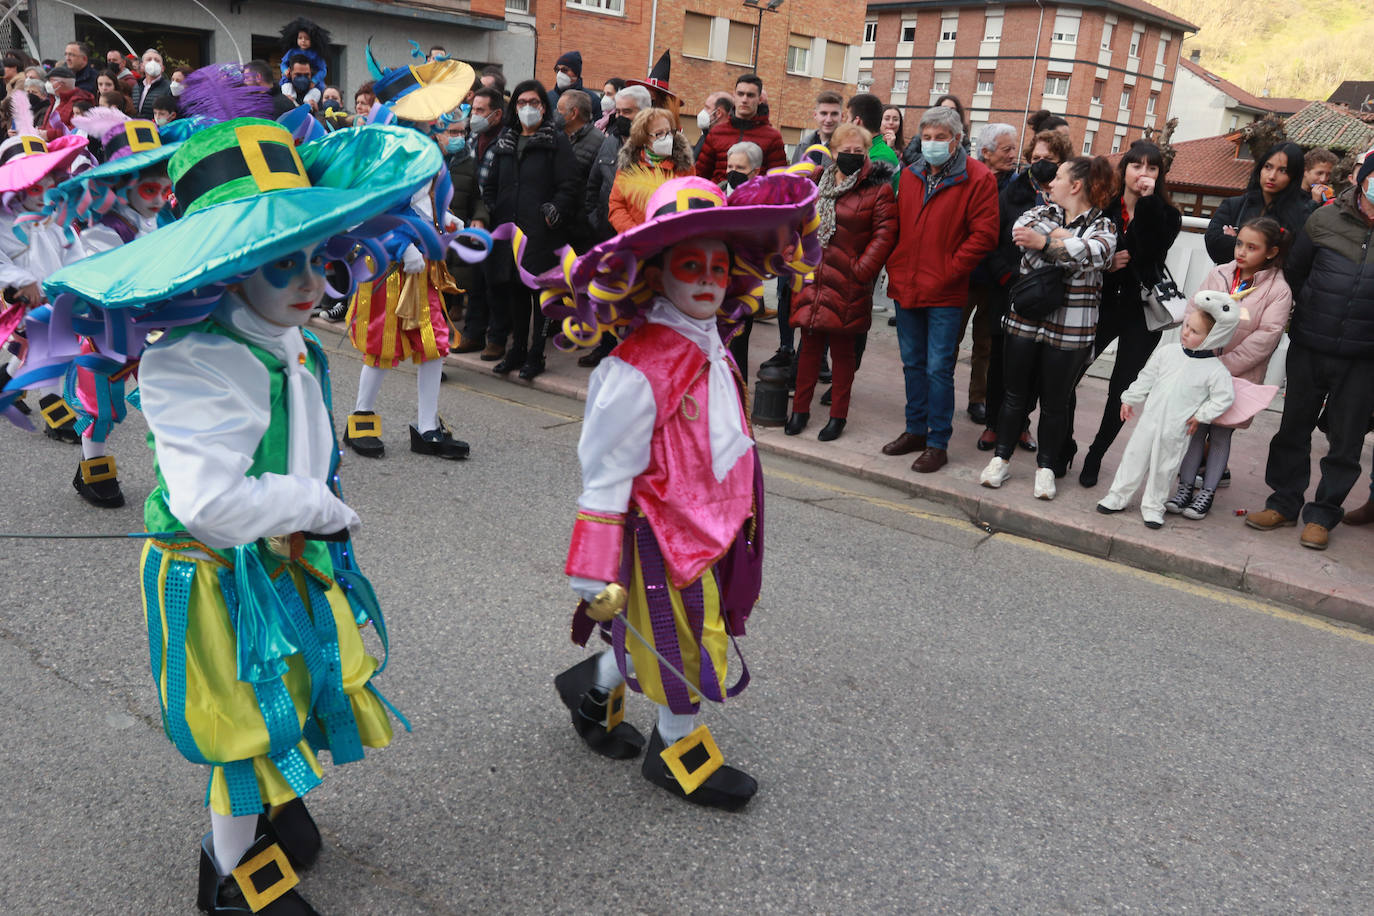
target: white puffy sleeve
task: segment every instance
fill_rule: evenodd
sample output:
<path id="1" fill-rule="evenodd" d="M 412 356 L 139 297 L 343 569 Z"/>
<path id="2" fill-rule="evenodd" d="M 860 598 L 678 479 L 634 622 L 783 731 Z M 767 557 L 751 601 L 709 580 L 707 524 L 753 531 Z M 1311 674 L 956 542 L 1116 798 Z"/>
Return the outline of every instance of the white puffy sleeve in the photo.
<path id="1" fill-rule="evenodd" d="M 192 333 L 165 345 L 153 345 L 143 356 L 139 370 L 142 409 L 154 437 L 159 467 L 166 485 L 169 508 L 195 538 L 210 547 L 227 548 L 252 542 L 261 537 L 304 531 L 328 533 L 358 525 L 357 515 L 328 489 L 325 481 L 296 475 L 268 473 L 255 478 L 246 476 L 255 452 L 270 423 L 270 382 L 267 368 L 242 345 L 219 335 Z"/>
<path id="2" fill-rule="evenodd" d="M 619 358 L 611 356 L 603 360 L 590 377 L 582 431 L 578 449 L 584 487 L 578 501 L 579 508 L 608 513 L 624 513 L 628 508 L 633 480 L 648 467 L 656 410 L 652 386 L 641 372 Z"/>
<path id="3" fill-rule="evenodd" d="M 123 239 L 116 231 L 104 225 L 97 224 L 89 227 L 81 233 L 80 238 L 87 254 L 98 254 L 119 247 L 123 244 Z"/>

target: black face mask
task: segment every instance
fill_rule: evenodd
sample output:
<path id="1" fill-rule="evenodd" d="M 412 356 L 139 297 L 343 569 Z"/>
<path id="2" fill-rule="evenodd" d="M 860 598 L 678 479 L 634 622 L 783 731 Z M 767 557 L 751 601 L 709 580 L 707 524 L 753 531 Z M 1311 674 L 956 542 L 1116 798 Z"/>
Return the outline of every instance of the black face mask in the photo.
<path id="1" fill-rule="evenodd" d="M 622 139 L 628 139 L 630 132 L 631 120 L 617 115 L 612 121 L 610 125 L 610 132 L 614 135 Z"/>
<path id="2" fill-rule="evenodd" d="M 31 108 L 34 110 L 39 110 L 45 107 L 48 103 L 47 99 L 30 92 L 31 93 L 26 93 L 30 101 Z"/>
<path id="3" fill-rule="evenodd" d="M 746 173 L 734 171 L 727 171 L 725 178 L 726 182 L 732 189 L 737 188 L 748 180 L 748 176 Z"/>
<path id="4" fill-rule="evenodd" d="M 1029 171 L 1033 179 L 1042 187 L 1047 186 L 1055 177 L 1060 165 L 1048 159 L 1041 159 L 1031 164 Z"/>
<path id="5" fill-rule="evenodd" d="M 297 75 L 291 78 L 291 83 L 297 94 L 298 99 L 304 99 L 304 97 L 310 90 L 312 86 L 311 76 Z"/>
<path id="6" fill-rule="evenodd" d="M 862 168 L 865 162 L 865 158 L 864 154 L 858 153 L 839 153 L 835 158 L 837 169 L 846 176 L 854 174 Z"/>

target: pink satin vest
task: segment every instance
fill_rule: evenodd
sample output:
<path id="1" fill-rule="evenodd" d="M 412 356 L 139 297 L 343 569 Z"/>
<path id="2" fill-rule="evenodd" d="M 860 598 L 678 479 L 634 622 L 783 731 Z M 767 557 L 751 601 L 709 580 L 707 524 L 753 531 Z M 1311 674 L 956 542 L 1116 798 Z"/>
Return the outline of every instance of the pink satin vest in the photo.
<path id="1" fill-rule="evenodd" d="M 706 356 L 697 345 L 669 327 L 646 323 L 616 348 L 613 354 L 642 372 L 652 386 L 657 410 L 648 468 L 632 482 L 631 501 L 648 519 L 662 552 L 670 581 L 675 588 L 685 588 L 725 554 L 746 520 L 753 514 L 754 450 L 738 459 L 722 482 L 713 475 L 707 413 L 708 389 Z M 741 406 L 741 423 L 750 431 Z"/>

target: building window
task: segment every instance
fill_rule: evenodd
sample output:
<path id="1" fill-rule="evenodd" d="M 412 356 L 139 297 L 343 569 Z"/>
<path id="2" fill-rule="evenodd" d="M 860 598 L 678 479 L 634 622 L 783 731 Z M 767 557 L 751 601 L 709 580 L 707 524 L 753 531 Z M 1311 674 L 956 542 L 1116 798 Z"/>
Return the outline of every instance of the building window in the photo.
<path id="1" fill-rule="evenodd" d="M 749 24 L 730 21 L 728 30 L 726 56 L 728 62 L 748 65 L 752 63 L 752 57 L 755 27 Z"/>
<path id="2" fill-rule="evenodd" d="M 878 24 L 876 20 L 866 20 L 864 24 L 864 43 L 872 44 L 876 42 L 877 30 Z"/>
<path id="3" fill-rule="evenodd" d="M 845 81 L 845 63 L 848 46 L 837 42 L 827 42 L 824 64 L 823 77 L 828 80 L 839 81 Z"/>
<path id="4" fill-rule="evenodd" d="M 1070 80 L 1069 77 L 1049 76 L 1046 81 L 1044 92 L 1044 96 L 1048 98 L 1062 98 L 1066 99 L 1068 96 Z"/>
<path id="5" fill-rule="evenodd" d="M 1114 24 L 1108 23 L 1104 25 L 1101 42 L 1101 49 L 1105 51 L 1111 51 L 1112 47 L 1112 42 L 1114 35 Z"/>
<path id="6" fill-rule="evenodd" d="M 1101 105 L 1105 83 L 1101 79 L 1094 82 L 1093 92 L 1091 100 L 1091 104 L 1096 105 Z"/>
<path id="7" fill-rule="evenodd" d="M 687 11 L 684 16 L 684 28 L 682 46 L 682 53 L 686 56 L 710 59 L 710 37 L 713 17 Z"/>
<path id="8" fill-rule="evenodd" d="M 936 71 L 934 74 L 931 93 L 936 95 L 949 93 L 951 82 L 951 73 L 947 71 Z"/>
<path id="9" fill-rule="evenodd" d="M 979 73 L 977 80 L 975 94 L 992 94 L 994 85 L 993 73 Z"/>
<path id="10" fill-rule="evenodd" d="M 1133 58 L 1138 58 L 1140 45 L 1143 35 L 1142 31 L 1138 30 L 1133 32 L 1131 42 L 1129 48 L 1128 55 Z"/>
<path id="11" fill-rule="evenodd" d="M 1159 42 L 1157 49 L 1156 64 L 1161 66 L 1164 64 L 1167 53 L 1169 42 L 1166 38 Z"/>
<path id="12" fill-rule="evenodd" d="M 989 12 L 986 17 L 984 41 L 1000 41 L 1002 36 L 1003 16 L 1000 12 L 996 13 Z"/>
<path id="13" fill-rule="evenodd" d="M 1151 93 L 1148 98 L 1146 112 L 1150 116 L 1154 116 L 1156 112 L 1158 98 L 1157 94 Z"/>
<path id="14" fill-rule="evenodd" d="M 1120 152 L 1123 139 L 1122 135 L 1116 135 L 1114 137 L 1110 153 L 1115 154 Z"/>
<path id="15" fill-rule="evenodd" d="M 940 41 L 955 41 L 957 35 L 958 17 L 957 13 L 952 16 L 942 16 Z"/>
<path id="16" fill-rule="evenodd" d="M 906 93 L 909 88 L 909 71 L 896 71 L 894 76 L 893 93 Z"/>
<path id="17" fill-rule="evenodd" d="M 529 11 L 529 4 L 530 0 L 506 0 L 505 7 L 507 11 L 527 14 Z"/>
<path id="18" fill-rule="evenodd" d="M 786 69 L 790 73 L 806 75 L 808 71 L 811 43 L 810 37 L 790 33 L 786 64 Z"/>
<path id="19" fill-rule="evenodd" d="M 567 0 L 567 6 L 571 8 L 623 15 L 624 11 L 624 0 Z"/>
<path id="20" fill-rule="evenodd" d="M 1052 36 L 1052 41 L 1076 44 L 1078 36 L 1079 18 L 1060 10 L 1056 15 Z"/>
<path id="21" fill-rule="evenodd" d="M 1081 150 L 1081 154 L 1086 156 L 1091 155 L 1096 133 L 1094 130 L 1087 130 L 1085 133 L 1084 142 Z"/>
<path id="22" fill-rule="evenodd" d="M 871 71 L 863 70 L 858 73 L 857 86 L 857 91 L 861 93 L 870 91 L 873 81 L 873 76 Z"/>
<path id="23" fill-rule="evenodd" d="M 1235 131 L 1238 127 L 1238 115 L 1232 115 L 1230 120 L 1229 131 Z"/>
<path id="24" fill-rule="evenodd" d="M 1121 95 L 1119 106 L 1121 110 L 1127 110 L 1131 108 L 1131 96 L 1132 92 L 1130 88 L 1123 88 Z"/>
<path id="25" fill-rule="evenodd" d="M 900 42 L 905 43 L 910 43 L 914 42 L 916 30 L 916 19 L 905 19 L 901 21 L 900 36 Z"/>

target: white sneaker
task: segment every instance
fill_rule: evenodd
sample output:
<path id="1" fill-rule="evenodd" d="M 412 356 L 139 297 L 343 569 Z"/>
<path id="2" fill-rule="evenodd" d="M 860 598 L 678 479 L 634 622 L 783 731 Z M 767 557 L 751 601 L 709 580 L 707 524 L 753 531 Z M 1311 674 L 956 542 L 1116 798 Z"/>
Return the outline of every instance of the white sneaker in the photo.
<path id="1" fill-rule="evenodd" d="M 1053 468 L 1038 468 L 1035 477 L 1033 494 L 1036 499 L 1049 500 L 1054 499 L 1057 493 Z"/>
<path id="2" fill-rule="evenodd" d="M 995 456 L 980 474 L 980 484 L 985 487 L 996 489 L 1001 487 L 1004 482 L 1010 477 L 1009 461 Z"/>

